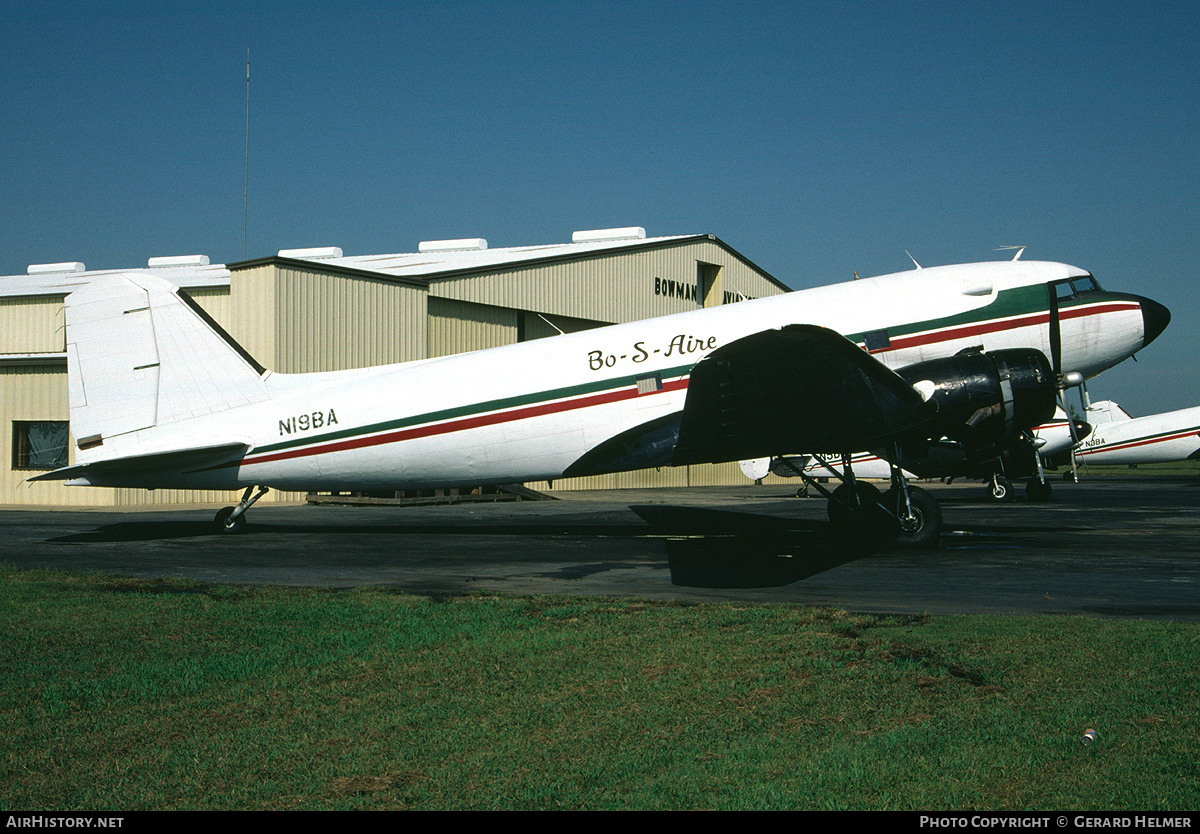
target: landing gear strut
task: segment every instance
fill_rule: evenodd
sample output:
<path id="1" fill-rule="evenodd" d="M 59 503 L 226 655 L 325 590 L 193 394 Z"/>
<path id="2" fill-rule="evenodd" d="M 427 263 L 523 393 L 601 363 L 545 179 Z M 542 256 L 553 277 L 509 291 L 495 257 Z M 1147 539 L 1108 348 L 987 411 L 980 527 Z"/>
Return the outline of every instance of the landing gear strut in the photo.
<path id="1" fill-rule="evenodd" d="M 1045 445 L 1044 441 L 1035 439 L 1027 434 L 1031 442 L 1035 462 L 1036 474 L 1028 480 L 1026 487 L 1027 498 L 1035 502 L 1044 502 L 1050 500 L 1052 488 L 1045 474 L 1040 448 Z"/>
<path id="2" fill-rule="evenodd" d="M 264 486 L 255 487 L 251 486 L 246 489 L 241 500 L 236 506 L 223 508 L 217 512 L 214 521 L 219 532 L 226 534 L 233 534 L 241 532 L 245 528 L 246 522 L 245 513 L 255 502 L 270 490 Z M 257 487 L 258 492 L 254 492 Z"/>
<path id="3" fill-rule="evenodd" d="M 934 547 L 938 542 L 943 523 L 941 510 L 935 498 L 925 490 L 908 485 L 901 469 L 893 463 L 892 470 L 892 487 L 882 496 L 875 486 L 857 480 L 849 463 L 849 455 L 843 455 L 840 472 L 818 455 L 813 458 L 843 482 L 832 493 L 826 490 L 814 479 L 794 467 L 794 471 L 805 481 L 806 487 L 812 486 L 828 499 L 828 513 L 831 523 L 848 536 L 864 544 L 880 546 L 894 542 L 904 547 Z"/>

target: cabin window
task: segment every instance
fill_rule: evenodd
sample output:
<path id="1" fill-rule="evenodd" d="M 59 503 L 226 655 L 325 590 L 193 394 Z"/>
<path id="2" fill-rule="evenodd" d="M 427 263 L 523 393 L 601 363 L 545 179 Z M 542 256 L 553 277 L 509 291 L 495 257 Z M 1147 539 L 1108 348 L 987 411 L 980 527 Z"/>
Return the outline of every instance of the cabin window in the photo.
<path id="1" fill-rule="evenodd" d="M 12 469 L 17 470 L 52 470 L 68 466 L 68 438 L 69 430 L 67 421 L 14 421 L 12 435 Z"/>
<path id="2" fill-rule="evenodd" d="M 890 348 L 890 338 L 886 329 L 864 333 L 863 338 L 865 347 L 868 352 L 883 350 Z"/>

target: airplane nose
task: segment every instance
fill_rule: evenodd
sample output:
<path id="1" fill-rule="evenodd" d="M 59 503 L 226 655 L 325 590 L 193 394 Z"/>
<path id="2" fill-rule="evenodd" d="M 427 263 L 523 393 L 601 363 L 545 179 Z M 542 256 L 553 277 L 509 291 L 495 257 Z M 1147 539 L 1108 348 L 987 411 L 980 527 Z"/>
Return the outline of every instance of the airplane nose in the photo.
<path id="1" fill-rule="evenodd" d="M 1150 344 L 1164 331 L 1171 319 L 1170 310 L 1163 305 L 1148 298 L 1139 298 L 1143 321 L 1143 346 Z"/>

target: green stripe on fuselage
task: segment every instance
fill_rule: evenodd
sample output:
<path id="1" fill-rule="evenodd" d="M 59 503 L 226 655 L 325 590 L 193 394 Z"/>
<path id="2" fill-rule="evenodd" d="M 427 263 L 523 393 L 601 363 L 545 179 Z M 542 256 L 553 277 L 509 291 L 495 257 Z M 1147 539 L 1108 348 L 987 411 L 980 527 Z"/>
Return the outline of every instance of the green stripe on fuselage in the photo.
<path id="1" fill-rule="evenodd" d="M 286 440 L 255 448 L 252 456 L 321 443 L 468 417 L 480 414 L 534 405 L 555 400 L 565 399 L 633 386 L 643 374 L 635 374 L 511 397 L 460 406 L 362 426 Z M 691 373 L 692 364 L 653 371 L 665 379 L 675 379 Z"/>
<path id="2" fill-rule="evenodd" d="M 925 320 L 886 328 L 889 338 L 899 338 L 925 332 L 977 324 L 989 321 L 1049 311 L 1049 297 L 1045 283 L 1000 290 L 993 301 L 985 306 L 941 318 Z M 1106 300 L 1103 293 L 1090 293 L 1080 297 L 1059 302 L 1060 309 Z M 864 340 L 866 332 L 846 335 L 850 340 L 860 344 Z"/>

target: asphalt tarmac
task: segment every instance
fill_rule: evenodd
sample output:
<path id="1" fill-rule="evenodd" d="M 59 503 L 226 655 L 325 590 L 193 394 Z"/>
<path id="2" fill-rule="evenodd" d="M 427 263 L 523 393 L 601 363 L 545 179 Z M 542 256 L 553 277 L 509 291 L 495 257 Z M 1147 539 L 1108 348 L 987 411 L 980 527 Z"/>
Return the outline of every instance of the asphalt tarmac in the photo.
<path id="1" fill-rule="evenodd" d="M 937 549 L 893 548 L 863 556 L 837 539 L 827 521 L 824 499 L 796 499 L 794 486 L 761 486 L 557 493 L 558 500 L 426 506 L 310 506 L 257 504 L 250 512 L 246 532 L 233 536 L 215 534 L 211 522 L 216 506 L 148 510 L 0 508 L 0 560 L 22 568 L 107 573 L 146 578 L 173 577 L 212 583 L 334 587 L 381 585 L 432 596 L 478 593 L 619 596 L 654 600 L 788 602 L 875 613 L 1078 615 L 1200 622 L 1200 481 L 1132 478 L 1070 484 L 1056 481 L 1051 502 L 990 502 L 979 483 L 925 485 L 941 502 L 947 531 Z"/>

